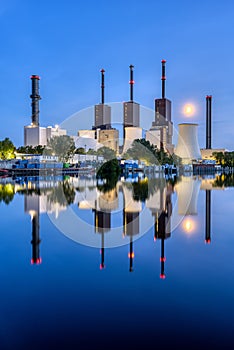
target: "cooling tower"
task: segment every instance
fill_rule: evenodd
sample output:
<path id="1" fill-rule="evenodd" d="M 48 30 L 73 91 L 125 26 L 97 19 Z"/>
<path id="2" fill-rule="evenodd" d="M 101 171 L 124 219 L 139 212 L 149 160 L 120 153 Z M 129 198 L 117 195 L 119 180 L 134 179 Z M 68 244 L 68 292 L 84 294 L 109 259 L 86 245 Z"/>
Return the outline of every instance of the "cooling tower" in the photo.
<path id="1" fill-rule="evenodd" d="M 185 164 L 188 164 L 192 162 L 192 160 L 196 160 L 201 159 L 200 146 L 199 148 L 197 133 L 197 128 L 198 124 L 186 123 L 183 123 L 179 124 L 179 132 L 177 144 L 175 151 L 175 154 L 182 158 L 182 162 Z"/>
<path id="2" fill-rule="evenodd" d="M 138 127 L 125 127 L 125 136 L 123 152 L 124 153 L 130 148 L 132 144 L 135 139 L 141 139 L 142 137 L 142 128 Z"/>

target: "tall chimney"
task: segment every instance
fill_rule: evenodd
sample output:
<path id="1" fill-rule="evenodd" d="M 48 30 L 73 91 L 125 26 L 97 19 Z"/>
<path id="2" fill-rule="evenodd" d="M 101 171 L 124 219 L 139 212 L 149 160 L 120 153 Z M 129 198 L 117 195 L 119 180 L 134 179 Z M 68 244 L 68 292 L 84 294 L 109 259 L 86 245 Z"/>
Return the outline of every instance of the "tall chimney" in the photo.
<path id="1" fill-rule="evenodd" d="M 206 149 L 210 149 L 212 148 L 211 141 L 211 108 L 212 96 L 210 95 L 208 96 L 206 96 Z"/>
<path id="2" fill-rule="evenodd" d="M 166 79 L 165 68 L 166 60 L 163 60 L 161 61 L 162 65 L 162 78 L 161 76 L 162 83 L 162 99 L 166 98 L 165 97 L 165 83 Z"/>
<path id="3" fill-rule="evenodd" d="M 101 103 L 103 104 L 105 103 L 104 98 L 104 91 L 105 87 L 104 80 L 104 75 L 105 71 L 103 68 L 101 71 L 101 82 L 102 80 L 101 87 L 101 94 L 102 98 L 101 99 Z"/>
<path id="4" fill-rule="evenodd" d="M 130 88 L 130 101 L 133 102 L 133 86 L 135 82 L 134 83 L 133 74 L 133 70 L 134 66 L 132 65 L 129 66 L 130 70 L 130 82 L 129 80 Z"/>
<path id="5" fill-rule="evenodd" d="M 30 96 L 30 97 L 32 100 L 31 107 L 32 105 L 32 117 L 31 115 L 32 121 L 32 125 L 35 126 L 39 126 L 39 101 L 41 98 L 39 94 L 39 83 L 40 77 L 37 75 L 33 75 L 31 76 L 32 84 L 32 93 Z"/>

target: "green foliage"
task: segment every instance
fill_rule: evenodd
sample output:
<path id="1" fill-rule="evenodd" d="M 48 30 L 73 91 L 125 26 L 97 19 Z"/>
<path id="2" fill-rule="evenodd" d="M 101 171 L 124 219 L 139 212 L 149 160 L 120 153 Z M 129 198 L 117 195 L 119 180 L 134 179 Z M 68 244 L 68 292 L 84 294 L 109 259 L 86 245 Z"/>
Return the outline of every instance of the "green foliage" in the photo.
<path id="1" fill-rule="evenodd" d="M 14 198 L 15 190 L 13 185 L 11 184 L 3 184 L 5 185 L 0 185 L 0 203 L 3 202 L 8 205 L 13 199 Z"/>
<path id="2" fill-rule="evenodd" d="M 104 163 L 99 169 L 96 176 L 98 178 L 104 179 L 105 180 L 104 184 L 100 185 L 97 186 L 100 191 L 105 192 L 109 191 L 115 187 L 119 177 L 121 170 L 117 159 L 113 159 Z"/>
<path id="3" fill-rule="evenodd" d="M 145 202 L 145 200 L 149 198 L 149 188 L 148 179 L 144 179 L 142 180 L 141 180 L 132 184 L 133 188 L 133 199 L 137 201 Z"/>
<path id="4" fill-rule="evenodd" d="M 70 185 L 68 181 L 62 181 L 58 186 L 53 188 L 51 193 L 48 194 L 48 198 L 50 202 L 54 203 L 58 203 L 61 205 L 65 206 L 69 205 L 73 203 L 75 198 L 75 189 Z"/>
<path id="5" fill-rule="evenodd" d="M 16 149 L 14 145 L 10 139 L 8 138 L 6 138 L 2 141 L 0 141 L 0 159 L 4 160 L 11 159 L 15 158 L 15 149 Z"/>
<path id="6" fill-rule="evenodd" d="M 226 167 L 230 167 L 228 168 L 234 167 L 234 151 L 230 152 L 213 152 L 213 154 L 212 154 L 216 161 L 218 165 L 220 165 L 225 168 Z"/>
<path id="7" fill-rule="evenodd" d="M 121 171 L 117 158 L 110 160 L 106 162 L 101 166 L 97 172 L 97 178 L 106 179 L 110 178 L 111 177 L 116 174 L 118 176 L 119 176 Z"/>
<path id="8" fill-rule="evenodd" d="M 88 155 L 97 155 L 97 151 L 94 150 L 90 148 L 87 152 Z"/>
<path id="9" fill-rule="evenodd" d="M 144 139 L 138 139 L 134 140 L 132 145 L 130 149 L 123 155 L 123 158 L 128 159 L 134 159 L 138 160 L 143 161 L 147 164 L 152 164 L 150 165 L 158 164 L 156 165 L 171 164 L 176 164 L 176 165 L 181 163 L 181 159 L 178 156 L 169 154 L 163 150 L 158 150 L 157 147 L 152 144 L 151 145 L 149 141 L 147 141 L 143 138 Z"/>
<path id="10" fill-rule="evenodd" d="M 58 136 L 52 137 L 49 141 L 47 146 L 45 149 L 44 153 L 46 154 L 58 156 L 59 160 L 65 162 L 69 161 L 69 160 L 74 153 L 75 149 L 75 145 L 74 141 L 70 136 L 66 135 L 61 135 L 63 136 Z"/>
<path id="11" fill-rule="evenodd" d="M 97 151 L 97 155 L 99 156 L 103 156 L 105 160 L 110 160 L 116 158 L 116 153 L 111 148 L 104 146 L 100 148 Z"/>
<path id="12" fill-rule="evenodd" d="M 17 150 L 16 149 L 17 153 L 28 154 L 33 154 L 42 155 L 44 151 L 45 147 L 46 146 L 39 145 L 37 146 L 20 146 Z"/>
<path id="13" fill-rule="evenodd" d="M 224 174 L 217 176 L 213 184 L 213 187 L 234 187 L 234 174 L 232 173 L 226 173 L 228 174 Z"/>
<path id="14" fill-rule="evenodd" d="M 86 154 L 85 149 L 82 147 L 80 147 L 75 150 L 75 154 Z"/>

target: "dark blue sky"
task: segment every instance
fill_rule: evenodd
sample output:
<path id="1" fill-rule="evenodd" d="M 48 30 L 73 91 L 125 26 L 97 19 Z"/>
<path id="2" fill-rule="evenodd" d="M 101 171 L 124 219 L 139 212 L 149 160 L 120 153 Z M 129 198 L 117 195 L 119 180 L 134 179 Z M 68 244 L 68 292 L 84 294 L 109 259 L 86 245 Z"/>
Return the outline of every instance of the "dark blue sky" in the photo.
<path id="1" fill-rule="evenodd" d="M 182 106 L 189 101 L 195 103 L 197 109 L 195 115 L 188 120 L 199 123 L 199 141 L 202 148 L 205 143 L 205 95 L 213 95 L 213 147 L 223 147 L 234 149 L 233 131 L 234 123 L 234 72 L 233 68 L 234 56 L 233 40 L 234 36 L 234 4 L 233 0 L 213 1 L 208 0 L 186 1 L 157 1 L 153 0 L 137 1 L 127 0 L 109 1 L 104 0 L 94 1 L 50 1 L 2 0 L 0 4 L 0 35 L 1 39 L 0 74 L 1 78 L 0 89 L 0 114 L 1 120 L 0 139 L 9 136 L 17 146 L 23 144 L 23 126 L 30 122 L 30 98 L 31 87 L 30 74 L 37 74 L 41 76 L 40 91 L 42 98 L 40 105 L 40 122 L 43 126 L 60 123 L 75 112 L 100 102 L 100 70 L 103 66 L 106 71 L 106 102 L 115 102 L 129 100 L 129 64 L 135 64 L 135 100 L 148 108 L 154 108 L 154 98 L 161 97 L 161 59 L 167 59 L 167 83 L 166 94 L 173 102 L 173 120 L 176 128 L 178 123 L 188 121 L 181 111 Z"/>

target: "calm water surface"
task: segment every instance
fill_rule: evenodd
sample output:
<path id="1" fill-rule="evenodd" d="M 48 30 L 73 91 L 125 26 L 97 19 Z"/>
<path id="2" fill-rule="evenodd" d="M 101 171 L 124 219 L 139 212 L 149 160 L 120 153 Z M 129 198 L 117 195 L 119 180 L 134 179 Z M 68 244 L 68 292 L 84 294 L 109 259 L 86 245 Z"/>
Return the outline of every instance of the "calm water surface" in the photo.
<path id="1" fill-rule="evenodd" d="M 0 179 L 0 205 L 1 225 L 0 248 L 1 301 L 0 306 L 0 349 L 113 349 L 234 349 L 234 191 L 232 177 L 204 178 L 184 176 L 167 182 L 163 179 L 122 179 L 112 189 L 101 185 L 97 188 L 95 179 L 87 176 L 74 178 L 54 178 Z"/>

